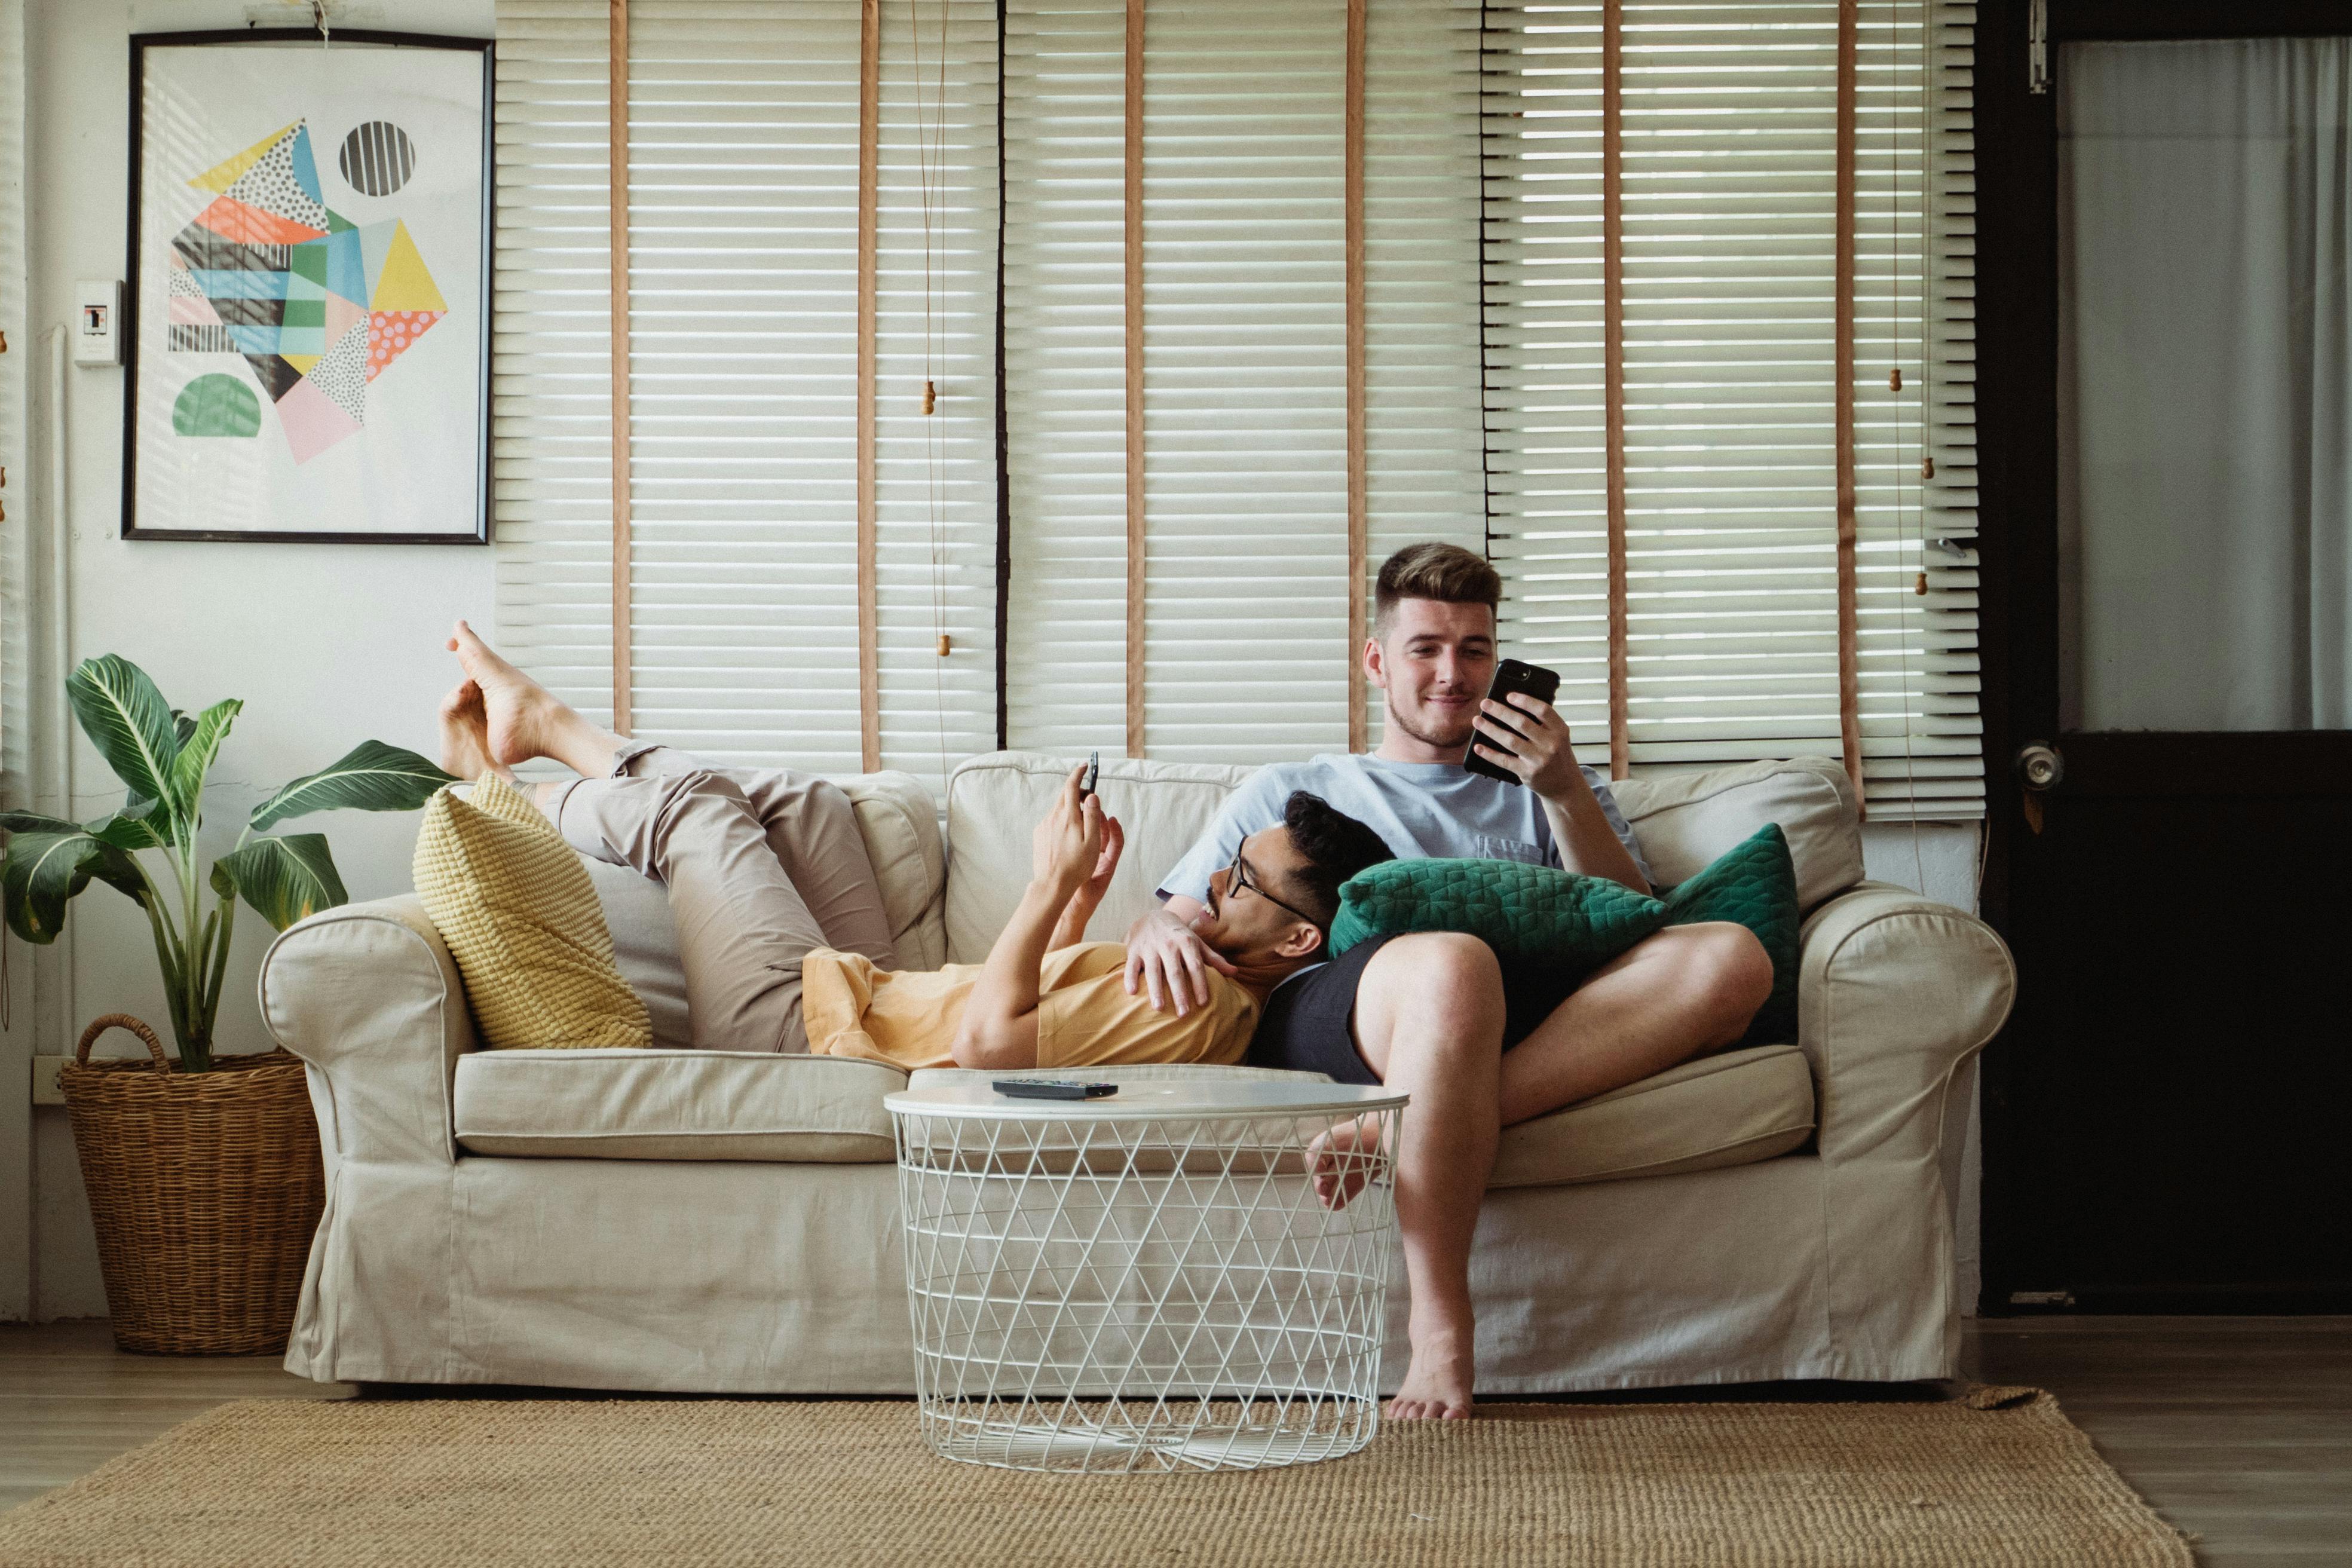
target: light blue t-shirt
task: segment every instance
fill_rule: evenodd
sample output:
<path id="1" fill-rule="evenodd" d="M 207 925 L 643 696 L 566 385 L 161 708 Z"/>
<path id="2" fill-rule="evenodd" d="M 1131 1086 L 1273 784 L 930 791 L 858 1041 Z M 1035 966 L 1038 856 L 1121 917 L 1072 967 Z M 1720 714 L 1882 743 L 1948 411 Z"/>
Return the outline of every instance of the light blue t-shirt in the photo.
<path id="1" fill-rule="evenodd" d="M 1263 766 L 1229 796 L 1211 827 L 1160 882 L 1160 897 L 1184 896 L 1205 903 L 1212 876 L 1229 866 L 1244 837 L 1280 823 L 1289 794 L 1304 789 L 1372 828 L 1400 858 L 1498 858 L 1559 867 L 1561 862 L 1542 802 L 1532 790 L 1467 772 L 1458 764 L 1398 763 L 1369 755 L 1326 754 L 1300 763 Z M 1582 770 L 1608 821 L 1646 879 L 1649 868 L 1605 779 L 1588 766 Z"/>

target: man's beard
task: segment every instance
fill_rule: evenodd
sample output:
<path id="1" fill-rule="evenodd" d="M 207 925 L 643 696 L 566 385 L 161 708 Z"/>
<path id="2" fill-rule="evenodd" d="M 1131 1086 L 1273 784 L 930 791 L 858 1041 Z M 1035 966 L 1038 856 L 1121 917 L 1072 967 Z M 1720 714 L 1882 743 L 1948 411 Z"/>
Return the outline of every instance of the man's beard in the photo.
<path id="1" fill-rule="evenodd" d="M 1440 749 L 1465 749 L 1475 732 L 1472 715 L 1465 713 L 1460 732 L 1451 735 L 1433 732 L 1409 721 L 1400 712 L 1393 693 L 1388 693 L 1385 703 L 1387 721 L 1423 744 Z"/>

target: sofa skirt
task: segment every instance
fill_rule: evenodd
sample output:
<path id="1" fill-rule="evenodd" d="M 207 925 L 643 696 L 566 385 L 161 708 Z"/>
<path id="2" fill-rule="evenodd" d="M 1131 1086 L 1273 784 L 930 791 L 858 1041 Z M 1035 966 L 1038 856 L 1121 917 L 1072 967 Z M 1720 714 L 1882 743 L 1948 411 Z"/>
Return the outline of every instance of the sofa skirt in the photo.
<path id="1" fill-rule="evenodd" d="M 339 1163 L 285 1364 L 319 1381 L 495 1384 L 713 1394 L 911 1394 L 913 1365 L 895 1167 L 464 1157 L 440 1168 Z M 1958 1335 L 1948 1287 L 1949 1233 L 1929 1223 L 1914 1240 L 1874 1258 L 1869 1319 L 1843 1326 L 1833 1307 L 1822 1161 L 1803 1152 L 1739 1167 L 1637 1180 L 1490 1192 L 1481 1215 L 1473 1266 L 1480 1393 L 1504 1394 L 1829 1377 L 1891 1381 L 1950 1376 Z M 1401 1258 L 1394 1263 L 1382 1384 L 1392 1391 L 1408 1363 L 1407 1303 Z M 1944 1211 L 1931 1184 L 1911 1210 Z"/>

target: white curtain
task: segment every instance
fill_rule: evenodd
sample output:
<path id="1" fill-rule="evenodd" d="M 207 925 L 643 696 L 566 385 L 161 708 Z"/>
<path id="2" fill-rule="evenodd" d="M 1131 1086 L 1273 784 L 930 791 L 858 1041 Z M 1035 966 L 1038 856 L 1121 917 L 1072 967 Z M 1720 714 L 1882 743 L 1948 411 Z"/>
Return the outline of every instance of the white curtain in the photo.
<path id="1" fill-rule="evenodd" d="M 2352 38 L 2071 45 L 2061 60 L 2060 152 L 2062 725 L 2074 730 L 2279 731 L 2352 727 L 2352 645 L 2347 621 L 2352 567 L 2352 170 L 2346 142 L 2352 113 Z"/>

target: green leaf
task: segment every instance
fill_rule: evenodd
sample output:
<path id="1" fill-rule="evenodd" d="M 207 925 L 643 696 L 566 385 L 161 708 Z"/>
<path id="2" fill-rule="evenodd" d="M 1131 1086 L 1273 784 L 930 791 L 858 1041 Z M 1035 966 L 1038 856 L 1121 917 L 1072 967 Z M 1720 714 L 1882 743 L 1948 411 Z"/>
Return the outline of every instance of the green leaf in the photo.
<path id="1" fill-rule="evenodd" d="M 246 901 L 280 931 L 310 914 L 345 903 L 348 896 L 335 868 L 325 836 L 311 835 L 259 837 L 216 863 L 215 878 L 224 867 Z"/>
<path id="2" fill-rule="evenodd" d="M 63 927 L 67 903 L 97 877 L 144 906 L 148 887 L 130 855 L 75 825 L 32 818 L 31 814 L 9 813 L 0 825 L 9 827 L 10 838 L 4 858 L 0 858 L 0 897 L 8 927 L 26 942 L 41 945 L 53 942 Z"/>
<path id="3" fill-rule="evenodd" d="M 242 706 L 241 700 L 232 699 L 217 703 L 183 728 L 181 746 L 173 765 L 172 778 L 174 798 L 192 810 L 201 798 L 206 774 Z"/>
<path id="4" fill-rule="evenodd" d="M 11 810 L 0 812 L 0 827 L 10 834 L 27 833 L 71 833 L 80 830 L 78 824 L 31 812 Z"/>
<path id="5" fill-rule="evenodd" d="M 180 745 L 184 747 L 195 731 L 197 721 L 181 710 L 173 709 L 172 714 L 174 722 L 176 738 Z"/>
<path id="6" fill-rule="evenodd" d="M 146 673 L 117 655 L 86 660 L 67 678 L 68 698 L 80 725 L 112 769 L 136 796 L 169 801 L 173 764 L 180 749 L 173 711 Z"/>
<path id="7" fill-rule="evenodd" d="M 216 860 L 212 867 L 209 878 L 211 887 L 215 895 L 224 900 L 233 900 L 237 895 L 237 886 L 234 876 L 223 862 Z"/>
<path id="8" fill-rule="evenodd" d="M 128 805 L 113 816 L 87 825 L 86 830 L 101 841 L 126 851 L 168 847 L 168 842 L 154 820 L 163 810 L 160 803 L 152 800 L 141 800 Z"/>
<path id="9" fill-rule="evenodd" d="M 417 754 L 374 741 L 364 742 L 327 770 L 289 783 L 253 811 L 250 826 L 257 831 L 287 819 L 325 809 L 350 808 L 375 811 L 404 811 L 417 808 L 455 777 Z"/>

